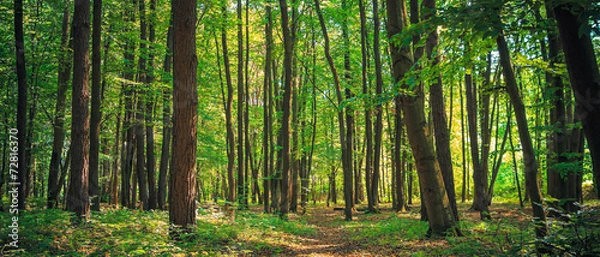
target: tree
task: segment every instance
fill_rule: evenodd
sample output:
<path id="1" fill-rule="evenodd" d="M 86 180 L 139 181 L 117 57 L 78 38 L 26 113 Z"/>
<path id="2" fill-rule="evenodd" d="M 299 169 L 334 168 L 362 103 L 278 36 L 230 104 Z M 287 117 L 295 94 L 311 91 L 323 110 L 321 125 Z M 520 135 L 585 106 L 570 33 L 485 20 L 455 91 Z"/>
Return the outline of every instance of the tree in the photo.
<path id="1" fill-rule="evenodd" d="M 567 68 L 576 103 L 576 113 L 582 123 L 585 134 L 592 159 L 594 177 L 597 191 L 600 195 L 600 188 L 599 184 L 600 178 L 600 135 L 597 133 L 600 129 L 600 109 L 600 74 L 596 60 L 594 49 L 589 32 L 588 21 L 585 12 L 592 7 L 592 1 L 555 1 L 549 0 L 545 3 L 550 6 L 554 13 L 557 22 L 564 53 Z"/>
<path id="2" fill-rule="evenodd" d="M 444 180 L 445 187 L 454 216 L 458 220 L 458 213 L 456 203 L 456 196 L 454 184 L 454 179 L 450 147 L 450 136 L 446 117 L 442 84 L 442 78 L 441 73 L 437 73 L 437 78 L 434 78 L 434 82 L 430 86 L 430 98 L 435 136 L 436 153 L 440 167 Z M 436 27 L 427 35 L 425 51 L 427 55 L 432 61 L 433 68 L 440 63 L 440 56 L 437 49 L 438 45 L 438 33 Z M 436 18 L 436 0 L 424 0 L 422 3 L 423 20 Z"/>
<path id="3" fill-rule="evenodd" d="M 61 54 L 59 60 L 58 88 L 57 97 L 53 127 L 53 135 L 52 152 L 49 170 L 48 181 L 48 193 L 47 208 L 55 208 L 59 202 L 60 189 L 59 178 L 61 177 L 60 168 L 60 163 L 62 158 L 65 133 L 64 129 L 67 89 L 68 89 L 72 62 L 70 52 L 71 45 L 70 32 L 71 15 L 70 4 L 66 4 L 63 12 L 61 40 Z"/>
<path id="4" fill-rule="evenodd" d="M 400 34 L 407 25 L 406 15 L 406 6 L 405 2 L 398 2 L 391 0 L 387 0 L 387 13 L 389 18 L 388 25 L 388 36 L 390 40 L 390 44 L 392 56 L 392 73 L 394 77 L 394 82 L 401 84 L 400 90 L 402 108 L 404 115 L 404 120 L 407 130 L 407 134 L 413 153 L 425 204 L 429 223 L 432 235 L 439 236 L 443 235 L 449 231 L 459 232 L 455 227 L 456 222 L 452 212 L 444 186 L 443 180 L 439 165 L 435 156 L 432 143 L 427 139 L 428 129 L 425 120 L 424 110 L 417 108 L 418 97 L 423 97 L 405 92 L 410 90 L 408 86 L 404 81 L 404 77 L 413 64 L 409 48 L 405 45 L 398 45 L 393 36 Z"/>
<path id="5" fill-rule="evenodd" d="M 172 0 L 173 26 L 173 82 L 174 94 L 173 99 L 174 107 L 173 122 L 174 126 L 173 133 L 173 148 L 172 161 L 173 171 L 170 176 L 169 185 L 169 221 L 176 227 L 181 227 L 187 232 L 196 225 L 196 189 L 195 185 L 196 165 L 198 103 L 197 82 L 196 30 L 196 12 L 197 0 Z M 177 232 L 173 231 L 172 235 L 177 239 Z"/>
<path id="6" fill-rule="evenodd" d="M 342 166 L 344 177 L 344 190 L 345 207 L 344 211 L 346 221 L 352 221 L 352 215 L 351 186 L 347 187 L 346 185 L 352 185 L 351 180 L 352 173 L 351 164 L 349 163 L 350 157 L 348 157 L 349 151 L 346 140 L 353 140 L 347 138 L 346 125 L 344 121 L 344 112 L 342 104 L 343 98 L 340 80 L 330 50 L 330 43 L 324 19 L 320 7 L 319 0 L 315 0 L 315 7 L 323 35 L 325 40 L 324 51 L 334 79 L 335 92 L 337 99 L 337 107 L 340 143 L 342 147 Z M 330 178 L 335 184 L 335 175 Z M 349 175 L 348 179 L 350 183 L 345 178 Z M 332 174 L 336 174 L 333 171 Z"/>
<path id="7" fill-rule="evenodd" d="M 289 203 L 288 199 L 289 189 L 289 177 L 291 160 L 290 155 L 290 123 L 291 111 L 292 77 L 293 39 L 290 30 L 288 11 L 287 0 L 279 0 L 283 33 L 284 53 L 284 79 L 283 92 L 282 109 L 283 111 L 281 129 L 279 133 L 282 140 L 281 148 L 282 164 L 281 190 L 280 215 L 283 219 L 287 216 L 289 209 Z"/>
<path id="8" fill-rule="evenodd" d="M 76 214 L 76 220 L 80 219 L 84 220 L 89 218 L 90 207 L 90 203 L 88 191 L 89 167 L 89 136 L 90 126 L 88 106 L 89 104 L 89 67 L 90 11 L 90 0 L 76 0 L 73 21 L 73 62 L 72 101 L 71 150 L 72 148 L 71 171 L 69 176 L 70 184 L 67 196 L 66 209 Z"/>
<path id="9" fill-rule="evenodd" d="M 525 166 L 525 174 L 527 182 L 527 191 L 530 196 L 533 210 L 533 214 L 538 223 L 535 228 L 537 237 L 542 239 L 546 234 L 545 213 L 542 206 L 542 199 L 538 181 L 538 163 L 536 159 L 532 142 L 527 123 L 525 108 L 520 95 L 510 58 L 508 48 L 503 34 L 499 34 L 496 39 L 500 56 L 500 63 L 503 68 L 503 73 L 508 93 L 515 112 L 515 116 L 519 133 L 519 137 L 521 142 L 524 162 Z"/>
<path id="10" fill-rule="evenodd" d="M 91 107 L 90 130 L 90 142 L 89 193 L 92 201 L 91 210 L 100 211 L 99 178 L 99 158 L 100 136 L 100 123 L 102 114 L 100 108 L 101 96 L 100 87 L 102 79 L 101 70 L 101 40 L 102 18 L 102 0 L 94 0 L 93 9 L 92 56 L 92 84 L 91 95 L 92 99 Z"/>

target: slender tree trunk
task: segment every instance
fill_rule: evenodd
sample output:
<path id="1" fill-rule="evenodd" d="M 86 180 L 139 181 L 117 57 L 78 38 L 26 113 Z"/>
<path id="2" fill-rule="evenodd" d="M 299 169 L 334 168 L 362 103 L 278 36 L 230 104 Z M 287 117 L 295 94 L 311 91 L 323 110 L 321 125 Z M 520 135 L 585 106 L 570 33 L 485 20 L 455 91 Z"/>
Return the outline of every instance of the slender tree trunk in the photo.
<path id="1" fill-rule="evenodd" d="M 60 56 L 59 61 L 58 87 L 57 98 L 53 127 L 53 137 L 52 152 L 49 170 L 47 206 L 49 209 L 57 207 L 59 200 L 60 191 L 58 191 L 60 185 L 58 184 L 60 176 L 60 164 L 62 159 L 64 139 L 65 137 L 64 129 L 66 102 L 67 93 L 71 71 L 71 57 L 70 50 L 71 46 L 70 33 L 70 5 L 70 1 L 65 1 L 66 5 L 63 12 Z"/>
<path id="2" fill-rule="evenodd" d="M 182 227 L 187 231 L 196 225 L 196 197 L 195 187 L 197 136 L 198 119 L 197 110 L 198 105 L 196 39 L 196 10 L 197 4 L 196 0 L 174 0 L 172 4 L 173 22 L 173 71 L 174 95 L 173 100 L 174 106 L 173 125 L 174 123 L 173 140 L 172 171 L 169 182 L 169 220 L 175 227 Z M 171 236 L 177 239 L 177 231 L 172 231 Z"/>
<path id="3" fill-rule="evenodd" d="M 346 167 L 344 170 L 344 195 L 346 220 L 352 220 L 352 210 L 354 206 L 353 197 L 353 168 L 354 160 L 353 162 L 354 154 L 354 111 L 352 105 L 346 108 L 346 136 L 345 140 L 346 144 Z M 350 40 L 348 34 L 348 22 L 347 14 L 344 14 L 344 20 L 342 26 L 342 36 L 344 43 L 344 66 L 345 92 L 346 99 L 352 99 L 354 96 L 350 88 L 352 79 L 350 61 Z M 348 12 L 347 0 L 342 0 L 342 9 L 344 13 Z"/>
<path id="4" fill-rule="evenodd" d="M 451 230 L 458 231 L 455 227 L 456 222 L 445 191 L 441 172 L 433 150 L 433 146 L 427 136 L 430 132 L 424 124 L 426 124 L 423 109 L 418 109 L 418 96 L 403 95 L 401 101 L 409 142 L 411 146 L 417 167 L 426 208 L 432 234 L 436 236 L 440 236 Z M 388 25 L 388 37 L 391 37 L 401 32 L 407 26 L 405 2 L 398 2 L 391 0 L 387 0 L 387 13 L 389 18 Z M 409 49 L 405 46 L 401 47 L 391 44 L 394 81 L 399 83 L 412 66 L 412 57 Z M 401 88 L 408 89 L 408 85 L 403 84 Z"/>
<path id="5" fill-rule="evenodd" d="M 226 26 L 227 14 L 227 4 L 223 3 L 222 10 L 223 21 L 221 33 L 223 58 L 224 66 L 226 75 L 227 89 L 226 119 L 227 140 L 228 150 L 227 152 L 228 156 L 228 164 L 227 168 L 228 176 L 228 190 L 227 201 L 231 203 L 235 200 L 235 178 L 234 174 L 235 154 L 235 141 L 233 127 L 232 109 L 233 103 L 233 88 L 231 76 L 227 42 L 227 30 Z"/>
<path id="6" fill-rule="evenodd" d="M 319 0 L 315 0 L 315 6 L 316 10 L 319 20 L 321 28 L 325 41 L 324 49 L 327 60 L 334 79 L 335 91 L 337 100 L 339 131 L 340 143 L 342 147 L 342 163 L 344 174 L 344 176 L 351 176 L 352 171 L 349 167 L 347 160 L 349 159 L 347 156 L 348 152 L 346 140 L 346 131 L 344 117 L 344 112 L 341 105 L 343 100 L 341 85 L 338 73 L 332 58 L 330 51 L 330 43 L 329 38 L 322 13 L 320 7 Z M 352 209 L 351 200 L 349 203 L 347 200 L 345 211 L 345 218 L 348 222 L 352 220 Z"/>
<path id="7" fill-rule="evenodd" d="M 19 146 L 18 149 L 18 198 L 18 209 L 23 210 L 26 208 L 26 203 L 25 186 L 27 182 L 25 169 L 26 163 L 25 157 L 26 153 L 25 144 L 26 146 L 26 132 L 27 88 L 25 55 L 23 21 L 23 0 L 14 0 L 14 22 L 16 62 L 17 75 L 18 91 L 17 116 L 17 141 Z"/>
<path id="8" fill-rule="evenodd" d="M 171 113 L 170 108 L 169 93 L 167 89 L 163 89 L 162 95 L 163 105 L 163 137 L 161 149 L 161 157 L 159 171 L 158 194 L 158 208 L 162 210 L 166 209 L 167 181 L 167 176 L 169 168 L 170 151 L 170 147 L 172 143 L 171 139 L 172 127 L 170 113 Z M 171 73 L 171 68 L 173 48 L 173 34 L 172 19 L 171 19 L 167 34 L 167 52 L 164 59 L 163 66 L 163 73 L 166 75 Z M 163 78 L 163 82 L 167 82 L 167 77 Z"/>
<path id="9" fill-rule="evenodd" d="M 456 195 L 454 183 L 454 177 L 452 165 L 452 160 L 450 148 L 450 136 L 446 116 L 442 83 L 442 77 L 440 72 L 434 81 L 430 86 L 430 99 L 431 105 L 435 139 L 436 153 L 440 167 L 444 180 L 445 187 L 454 216 L 458 221 L 458 213 L 456 203 Z M 432 61 L 431 65 L 435 66 L 439 64 L 440 58 L 437 48 L 438 44 L 438 36 L 437 29 L 434 29 L 427 37 L 425 50 L 428 56 Z M 423 8 L 423 20 L 435 18 L 436 14 L 436 0 L 425 0 L 422 2 Z"/>
<path id="10" fill-rule="evenodd" d="M 79 219 L 84 220 L 89 219 L 90 205 L 88 192 L 89 166 L 89 132 L 90 128 L 88 107 L 89 101 L 89 50 L 90 26 L 89 22 L 90 10 L 90 4 L 89 0 L 75 0 L 75 7 L 73 29 L 74 46 L 73 53 L 73 63 L 74 65 L 72 87 L 72 124 L 71 141 L 72 157 L 71 161 L 70 186 L 67 195 L 66 209 L 75 213 L 77 223 Z"/>
<path id="11" fill-rule="evenodd" d="M 237 102 L 237 129 L 238 133 L 237 144 L 237 165 L 238 163 L 237 172 L 237 200 L 240 205 L 240 208 L 246 208 L 244 204 L 247 197 L 245 190 L 246 184 L 244 172 L 245 172 L 244 165 L 245 165 L 244 158 L 244 104 L 245 100 L 243 74 L 244 61 L 243 58 L 243 33 L 242 26 L 243 28 L 242 15 L 242 5 L 241 0 L 237 0 L 237 5 L 236 9 L 237 13 L 237 19 L 238 35 L 237 33 L 238 44 L 237 59 L 238 57 L 237 72 L 237 91 L 238 95 Z"/>
<path id="12" fill-rule="evenodd" d="M 268 22 L 265 25 L 266 48 L 265 52 L 264 76 L 263 99 L 264 104 L 263 115 L 263 159 L 264 163 L 263 170 L 263 197 L 264 213 L 270 213 L 269 203 L 270 193 L 271 169 L 272 171 L 270 153 L 270 140 L 272 132 L 271 129 L 271 102 L 270 95 L 272 84 L 271 70 L 270 66 L 272 61 L 271 59 L 273 43 L 272 26 L 273 27 L 271 6 L 267 5 L 266 8 L 266 13 Z"/>
<path id="13" fill-rule="evenodd" d="M 147 100 L 145 108 L 146 136 L 146 165 L 147 165 L 146 169 L 148 177 L 148 190 L 149 194 L 148 199 L 148 206 L 151 211 L 157 208 L 157 198 L 156 175 L 156 164 L 154 148 L 154 136 L 153 109 L 155 98 L 153 97 Z M 150 21 L 148 27 L 149 34 L 148 63 L 149 70 L 152 71 L 154 66 L 154 49 L 153 45 L 156 37 L 155 32 L 156 4 L 156 0 L 150 0 Z M 154 82 L 154 77 L 150 71 L 147 75 L 146 83 L 150 85 Z"/>
<path id="14" fill-rule="evenodd" d="M 378 187 L 380 170 L 381 148 L 383 127 L 382 116 L 382 108 L 381 103 L 378 103 L 376 108 L 375 133 L 375 138 L 373 156 L 373 167 L 372 176 L 369 177 L 370 181 L 366 181 L 369 185 L 370 190 L 368 190 L 368 212 L 378 212 L 378 204 L 379 200 L 378 197 L 379 185 Z M 373 15 L 374 29 L 373 40 L 374 56 L 376 79 L 376 97 L 381 97 L 383 93 L 383 86 L 382 67 L 380 54 L 379 37 L 380 28 L 379 9 L 379 5 L 377 0 L 373 0 Z"/>
<path id="15" fill-rule="evenodd" d="M 292 34 L 291 36 L 289 22 L 287 0 L 279 0 L 283 32 L 284 54 L 284 75 L 283 96 L 282 109 L 283 113 L 280 134 L 282 138 L 281 150 L 282 162 L 281 192 L 280 213 L 280 217 L 286 219 L 289 209 L 289 203 L 288 199 L 289 189 L 289 177 L 291 160 L 290 155 L 290 128 L 292 83 L 293 41 Z"/>
<path id="16" fill-rule="evenodd" d="M 496 39 L 500 56 L 500 63 L 503 68 L 503 73 L 511 103 L 513 104 L 521 143 L 525 167 L 526 180 L 528 180 L 527 190 L 531 198 L 534 217 L 538 222 L 535 229 L 537 238 L 543 238 L 546 234 L 547 227 L 545 222 L 546 218 L 542 205 L 542 199 L 537 176 L 538 170 L 538 163 L 535 157 L 535 153 L 529 132 L 525 108 L 518 89 L 507 45 L 503 35 L 499 35 Z"/>
<path id="17" fill-rule="evenodd" d="M 102 79 L 101 70 L 101 41 L 102 19 L 102 0 L 94 0 L 93 7 L 93 20 L 92 49 L 92 73 L 91 102 L 90 134 L 89 167 L 89 195 L 92 201 L 91 210 L 100 211 L 99 178 L 99 158 L 100 136 L 100 130 L 101 112 L 100 107 L 101 99 L 101 83 Z"/>

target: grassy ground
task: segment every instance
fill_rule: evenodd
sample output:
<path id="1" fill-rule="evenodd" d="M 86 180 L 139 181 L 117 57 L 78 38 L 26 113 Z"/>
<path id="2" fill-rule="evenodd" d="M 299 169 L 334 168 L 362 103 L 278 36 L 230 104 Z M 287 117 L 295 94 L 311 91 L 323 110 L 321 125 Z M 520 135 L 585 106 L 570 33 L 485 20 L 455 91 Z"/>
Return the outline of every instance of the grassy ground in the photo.
<path id="1" fill-rule="evenodd" d="M 262 214 L 260 206 L 254 206 L 248 211 L 236 211 L 234 219 L 224 213 L 219 205 L 205 205 L 199 208 L 196 233 L 184 236 L 182 241 L 174 242 L 168 239 L 168 214 L 163 211 L 144 212 L 135 210 L 106 209 L 101 212 L 93 212 L 91 221 L 83 226 L 76 227 L 69 224 L 69 213 L 59 210 L 34 210 L 25 212 L 19 219 L 19 248 L 15 250 L 5 245 L 12 241 L 8 234 L 12 216 L 7 213 L 0 213 L 0 242 L 4 247 L 0 255 L 11 256 L 512 256 L 525 254 L 532 249 L 533 227 L 528 209 L 523 210 L 513 203 L 496 203 L 491 206 L 493 221 L 483 222 L 479 220 L 479 213 L 468 211 L 468 204 L 459 205 L 460 227 L 465 236 L 434 239 L 426 239 L 427 223 L 420 221 L 417 206 L 406 213 L 396 213 L 390 210 L 388 205 L 382 205 L 382 212 L 378 214 L 367 214 L 357 211 L 353 222 L 344 221 L 343 213 L 321 205 L 309 207 L 304 215 L 290 214 L 289 221 L 283 221 L 273 215 Z"/>

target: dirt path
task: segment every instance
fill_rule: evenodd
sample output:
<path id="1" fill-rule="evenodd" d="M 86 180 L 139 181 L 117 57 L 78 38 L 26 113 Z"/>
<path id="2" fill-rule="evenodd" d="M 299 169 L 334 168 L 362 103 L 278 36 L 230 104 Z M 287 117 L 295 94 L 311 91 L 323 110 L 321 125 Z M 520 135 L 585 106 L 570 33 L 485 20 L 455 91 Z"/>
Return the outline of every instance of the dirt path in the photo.
<path id="1" fill-rule="evenodd" d="M 361 253 L 360 247 L 352 244 L 352 241 L 348 239 L 348 233 L 340 225 L 343 215 L 341 211 L 335 211 L 330 208 L 317 208 L 309 210 L 310 214 L 308 217 L 308 224 L 316 227 L 317 232 L 309 236 L 301 238 L 297 244 L 291 245 L 286 249 L 285 256 L 339 256 L 373 256 L 366 253 Z"/>

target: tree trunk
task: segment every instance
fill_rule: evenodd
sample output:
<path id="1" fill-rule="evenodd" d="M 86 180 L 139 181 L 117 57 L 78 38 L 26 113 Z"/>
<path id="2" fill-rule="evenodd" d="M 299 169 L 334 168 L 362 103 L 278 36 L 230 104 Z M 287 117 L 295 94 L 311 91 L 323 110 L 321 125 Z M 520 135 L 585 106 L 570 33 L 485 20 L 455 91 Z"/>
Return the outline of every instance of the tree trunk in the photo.
<path id="1" fill-rule="evenodd" d="M 325 41 L 324 49 L 327 60 L 334 79 L 334 83 L 337 100 L 339 131 L 340 142 L 342 149 L 342 161 L 343 171 L 344 177 L 352 175 L 352 170 L 349 166 L 347 160 L 350 160 L 347 156 L 348 152 L 346 140 L 346 131 L 344 117 L 344 111 L 341 105 L 343 100 L 342 91 L 339 76 L 331 55 L 330 50 L 330 43 L 329 38 L 322 13 L 320 7 L 319 0 L 315 0 L 315 6 L 321 28 Z M 351 202 L 347 202 L 345 210 L 345 219 L 349 221 L 352 220 L 352 209 Z"/>
<path id="2" fill-rule="evenodd" d="M 158 208 L 162 210 L 166 209 L 167 181 L 167 176 L 169 168 L 170 151 L 170 147 L 172 143 L 171 139 L 172 127 L 170 115 L 170 108 L 169 93 L 167 89 L 164 89 L 162 93 L 163 107 L 163 137 L 161 149 L 161 157 L 159 171 L 158 194 Z M 164 75 L 171 74 L 171 68 L 173 48 L 173 34 L 172 19 L 171 19 L 167 34 L 167 52 L 164 59 L 163 68 Z M 169 79 L 165 76 L 162 80 L 166 82 Z"/>
<path id="3" fill-rule="evenodd" d="M 442 175 L 434 152 L 432 143 L 428 140 L 427 136 L 430 131 L 428 131 L 425 120 L 424 110 L 417 108 L 420 96 L 405 95 L 402 95 L 401 101 L 409 142 L 411 146 L 416 163 L 430 226 L 432 234 L 436 236 L 441 236 L 451 230 L 458 231 L 455 227 L 456 222 L 452 212 L 444 186 Z M 405 3 L 387 0 L 387 11 L 389 19 L 388 24 L 388 38 L 400 33 L 407 25 L 406 16 L 407 18 Z M 394 82 L 397 83 L 401 82 L 403 78 L 413 64 L 409 48 L 405 46 L 401 47 L 391 44 L 391 48 L 393 68 Z M 402 88 L 407 89 L 409 88 L 407 84 L 403 84 Z"/>
<path id="4" fill-rule="evenodd" d="M 435 139 L 436 154 L 444 180 L 445 187 L 454 216 L 458 221 L 458 213 L 456 203 L 456 195 L 454 183 L 454 177 L 452 165 L 452 160 L 450 146 L 450 136 L 446 117 L 441 73 L 438 73 L 437 77 L 430 86 L 430 98 Z M 434 67 L 439 64 L 440 56 L 437 49 L 438 43 L 437 27 L 427 37 L 425 50 L 429 59 L 433 59 L 431 65 Z M 425 0 L 422 2 L 423 10 L 423 20 L 436 18 L 436 0 Z"/>
<path id="5" fill-rule="evenodd" d="M 72 119 L 71 146 L 72 152 L 70 180 L 70 184 L 67 196 L 66 209 L 76 214 L 75 221 L 85 220 L 89 218 L 90 204 L 88 192 L 89 166 L 89 132 L 90 128 L 88 107 L 89 101 L 89 52 L 90 26 L 89 22 L 90 10 L 90 4 L 89 0 L 76 0 L 73 23 L 73 38 L 74 42 L 73 57 L 72 106 Z"/>
<path id="6" fill-rule="evenodd" d="M 237 172 L 237 200 L 241 208 L 246 208 L 245 203 L 247 199 L 246 190 L 245 172 L 244 149 L 244 104 L 245 100 L 243 74 L 244 61 L 243 58 L 243 52 L 242 7 L 241 0 L 237 0 L 237 5 L 236 9 L 237 13 L 237 19 L 238 35 L 237 33 L 238 44 L 237 59 L 238 57 L 237 70 L 237 91 L 238 95 L 237 102 L 237 130 L 238 134 L 237 143 L 237 165 L 238 163 Z"/>
<path id="7" fill-rule="evenodd" d="M 382 108 L 381 103 L 378 103 L 376 108 L 375 133 L 375 138 L 373 156 L 373 168 L 372 175 L 367 178 L 367 182 L 369 190 L 368 190 L 368 211 L 374 213 L 378 212 L 378 201 L 379 203 L 378 194 L 379 188 L 378 188 L 380 168 L 381 150 L 383 124 L 382 123 Z M 379 9 L 379 5 L 377 0 L 373 0 L 373 17 L 374 29 L 373 40 L 374 56 L 376 79 L 376 97 L 381 97 L 383 93 L 383 86 L 382 67 L 380 54 L 379 37 L 380 28 Z"/>
<path id="8" fill-rule="evenodd" d="M 53 137 L 52 152 L 49 170 L 47 206 L 49 209 L 57 207 L 59 200 L 60 190 L 59 192 L 60 164 L 62 159 L 64 139 L 65 138 L 64 127 L 67 91 L 71 72 L 71 67 L 72 63 L 70 57 L 71 39 L 69 38 L 70 32 L 70 4 L 66 4 L 63 12 L 60 55 L 59 62 L 58 86 L 57 99 L 53 127 Z"/>
<path id="9" fill-rule="evenodd" d="M 281 150 L 282 156 L 281 198 L 280 203 L 280 217 L 286 219 L 289 209 L 289 203 L 288 199 L 289 189 L 289 177 L 291 160 L 290 155 L 290 127 L 291 107 L 292 77 L 293 39 L 290 30 L 288 11 L 287 0 L 279 0 L 283 32 L 284 54 L 284 75 L 283 96 L 282 109 L 283 113 L 280 134 L 282 138 L 282 146 Z"/>
<path id="10" fill-rule="evenodd" d="M 172 163 L 173 169 L 169 182 L 169 221 L 175 226 L 188 230 L 196 225 L 196 197 L 195 187 L 197 136 L 197 109 L 198 105 L 196 39 L 196 0 L 174 0 L 172 4 L 173 22 L 173 61 L 174 66 L 173 71 L 174 95 L 173 99 L 174 109 L 173 122 L 174 126 L 173 135 L 173 148 Z M 172 230 L 171 235 L 177 239 L 177 232 Z"/>
<path id="11" fill-rule="evenodd" d="M 594 49 L 589 32 L 585 33 L 580 33 L 581 29 L 588 21 L 581 18 L 582 16 L 581 12 L 587 11 L 592 1 L 582 1 L 579 6 L 575 3 L 566 2 L 559 4 L 551 5 L 557 21 L 572 89 L 575 95 L 576 107 L 576 113 L 582 123 L 584 132 L 586 136 L 590 153 L 592 159 L 593 171 L 596 188 L 600 196 L 600 135 L 596 132 L 600 131 L 600 93 L 600 75 L 597 64 Z"/>
<path id="12" fill-rule="evenodd" d="M 538 163 L 535 157 L 535 153 L 529 132 L 525 108 L 520 95 L 516 81 L 507 45 L 503 35 L 499 35 L 496 39 L 500 56 L 500 65 L 502 65 L 504 78 L 509 96 L 514 108 L 522 149 L 525 168 L 525 175 L 528 182 L 527 189 L 530 196 L 533 210 L 533 214 L 538 223 L 535 228 L 537 238 L 543 238 L 546 234 L 547 227 L 545 222 L 546 218 L 542 205 L 542 199 L 537 177 L 538 169 Z"/>
<path id="13" fill-rule="evenodd" d="M 226 76 L 227 90 L 226 119 L 226 128 L 228 151 L 227 150 L 228 158 L 228 164 L 227 168 L 228 176 L 228 190 L 227 201 L 231 203 L 235 202 L 235 178 L 234 174 L 235 154 L 235 141 L 233 127 L 232 109 L 233 103 L 233 88 L 230 69 L 227 41 L 227 30 L 226 26 L 227 16 L 227 6 L 225 3 L 222 7 L 223 24 L 222 25 L 221 35 L 223 58 Z"/>
<path id="14" fill-rule="evenodd" d="M 156 165 L 154 146 L 154 134 L 153 115 L 154 97 L 147 100 L 145 108 L 146 136 L 146 162 L 147 168 L 146 168 L 148 179 L 147 177 L 149 197 L 148 195 L 148 206 L 151 211 L 157 208 Z M 150 13 L 151 15 L 148 27 L 149 35 L 149 47 L 148 66 L 152 72 L 154 65 L 154 49 L 153 45 L 155 41 L 155 26 L 154 28 L 156 13 L 156 0 L 150 0 Z M 149 85 L 153 84 L 154 78 L 151 71 L 147 76 L 146 83 Z"/>
<path id="15" fill-rule="evenodd" d="M 270 66 L 272 61 L 271 58 L 273 44 L 272 25 L 273 27 L 271 6 L 267 5 L 266 8 L 266 13 L 268 22 L 265 25 L 266 48 L 265 52 L 264 77 L 263 100 L 264 104 L 263 108 L 263 124 L 264 128 L 263 133 L 263 159 L 264 163 L 263 170 L 263 197 L 264 213 L 270 213 L 269 203 L 270 195 L 271 168 L 270 147 L 270 140 L 272 132 L 271 129 L 271 103 L 270 94 L 272 85 L 271 70 Z"/>
<path id="16" fill-rule="evenodd" d="M 95 211 L 100 211 L 99 178 L 99 158 L 100 136 L 100 130 L 101 112 L 100 107 L 101 99 L 101 83 L 102 79 L 101 70 L 101 40 L 102 18 L 102 0 L 94 0 L 93 7 L 93 20 L 92 49 L 92 73 L 91 102 L 90 134 L 89 167 L 89 195 L 92 202 L 91 209 Z"/>

